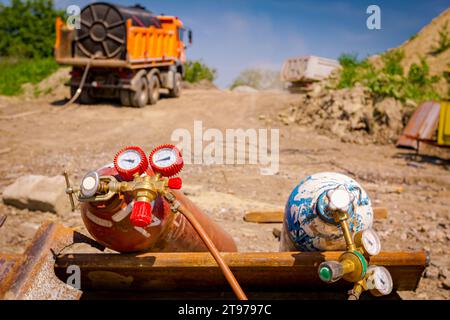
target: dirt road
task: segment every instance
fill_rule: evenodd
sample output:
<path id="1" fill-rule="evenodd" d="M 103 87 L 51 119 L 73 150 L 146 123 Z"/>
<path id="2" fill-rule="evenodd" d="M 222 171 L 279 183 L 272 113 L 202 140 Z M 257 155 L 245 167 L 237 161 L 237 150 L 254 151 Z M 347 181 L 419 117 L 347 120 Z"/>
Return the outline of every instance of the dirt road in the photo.
<path id="1" fill-rule="evenodd" d="M 139 145 L 148 151 L 160 143 L 170 143 L 172 132 L 179 127 L 193 132 L 194 120 L 201 120 L 204 128 L 216 128 L 224 132 L 228 128 L 280 128 L 280 163 L 278 175 L 262 176 L 258 165 L 187 165 L 182 173 L 186 193 L 228 231 L 235 239 L 240 251 L 266 251 L 278 249 L 278 243 L 271 231 L 280 225 L 257 225 L 244 222 L 241 216 L 249 209 L 270 209 L 283 207 L 292 189 L 306 175 L 322 171 L 336 171 L 352 176 L 368 190 L 374 205 L 387 207 L 390 211 L 388 219 L 375 222 L 375 228 L 381 237 L 384 250 L 415 250 L 424 248 L 431 251 L 431 265 L 417 292 L 400 293 L 404 298 L 427 299 L 450 299 L 450 292 L 443 283 L 450 280 L 450 172 L 444 167 L 450 157 L 448 151 L 423 150 L 434 156 L 412 158 L 412 152 L 388 146 L 345 144 L 336 139 L 319 135 L 307 126 L 285 125 L 276 121 L 277 114 L 299 97 L 279 92 L 237 93 L 215 90 L 186 90 L 180 99 L 163 99 L 156 105 L 141 109 L 125 108 L 106 102 L 91 106 L 74 105 L 66 108 L 54 97 L 25 100 L 0 98 L 0 192 L 18 177 L 27 174 L 58 175 L 65 169 L 70 172 L 73 181 L 78 181 L 86 171 L 97 168 L 111 161 L 115 153 L 125 145 Z M 0 204 L 0 213 L 8 215 L 8 220 L 0 231 L 0 252 L 17 252 L 22 250 L 40 223 L 48 219 L 61 221 L 66 225 L 83 229 L 79 213 L 68 213 L 63 216 L 17 209 Z M 403 186 L 403 193 L 390 192 L 398 186 Z"/>

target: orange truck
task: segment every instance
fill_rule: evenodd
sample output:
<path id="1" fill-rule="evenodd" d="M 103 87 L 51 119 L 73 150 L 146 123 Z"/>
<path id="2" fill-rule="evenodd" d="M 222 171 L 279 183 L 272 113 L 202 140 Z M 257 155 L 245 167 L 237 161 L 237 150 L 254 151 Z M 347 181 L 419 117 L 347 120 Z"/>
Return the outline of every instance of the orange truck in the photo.
<path id="1" fill-rule="evenodd" d="M 123 106 L 142 107 L 148 104 L 156 104 L 163 89 L 171 97 L 179 97 L 181 90 L 181 83 L 185 75 L 186 47 L 185 38 L 187 34 L 187 43 L 192 45 L 192 31 L 185 28 L 181 20 L 176 16 L 155 15 L 141 6 L 126 7 L 109 3 L 97 2 L 88 5 L 81 10 L 79 19 L 65 22 L 57 17 L 56 24 L 55 59 L 59 64 L 72 66 L 71 79 L 67 84 L 71 90 L 71 96 L 80 103 L 89 104 L 94 102 L 96 98 L 119 98 Z"/>

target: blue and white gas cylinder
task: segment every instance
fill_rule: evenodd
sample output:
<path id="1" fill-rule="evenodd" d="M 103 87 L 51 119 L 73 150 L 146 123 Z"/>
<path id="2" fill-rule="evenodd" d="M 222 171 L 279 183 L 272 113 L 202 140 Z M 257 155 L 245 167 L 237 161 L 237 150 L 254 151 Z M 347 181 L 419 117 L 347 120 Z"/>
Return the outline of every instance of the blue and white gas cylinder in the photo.
<path id="1" fill-rule="evenodd" d="M 346 246 L 341 229 L 335 222 L 331 212 L 328 207 L 329 200 L 327 195 L 329 192 L 338 188 L 346 190 L 349 194 L 351 201 L 348 211 L 350 228 L 353 233 L 370 228 L 373 222 L 373 211 L 370 199 L 364 189 L 353 179 L 342 174 L 330 172 L 322 172 L 307 177 L 303 180 L 295 187 L 286 203 L 283 226 L 283 230 L 281 234 L 280 251 L 291 251 L 295 250 L 304 251 L 314 251 L 345 250 Z"/>

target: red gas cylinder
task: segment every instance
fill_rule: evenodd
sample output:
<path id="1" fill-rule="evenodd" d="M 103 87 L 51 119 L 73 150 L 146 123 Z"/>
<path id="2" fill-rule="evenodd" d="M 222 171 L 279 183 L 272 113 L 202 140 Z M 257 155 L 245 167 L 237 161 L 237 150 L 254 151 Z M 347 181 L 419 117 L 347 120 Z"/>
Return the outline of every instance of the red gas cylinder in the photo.
<path id="1" fill-rule="evenodd" d="M 189 222 L 182 214 L 172 212 L 169 204 L 163 197 L 159 196 L 151 203 L 152 211 L 150 224 L 145 227 L 139 227 L 129 221 L 135 201 L 130 196 L 123 194 L 116 194 L 109 200 L 102 202 L 85 202 L 81 204 L 81 214 L 85 225 L 90 234 L 102 245 L 119 252 L 134 252 L 138 251 L 159 252 L 184 252 L 207 251 L 206 247 Z M 178 201 L 193 213 L 203 227 L 216 246 L 219 251 L 228 252 L 236 252 L 237 248 L 232 238 L 217 224 L 213 221 L 180 191 L 172 190 Z M 98 176 L 113 176 L 120 181 L 120 176 L 113 164 L 97 170 Z"/>

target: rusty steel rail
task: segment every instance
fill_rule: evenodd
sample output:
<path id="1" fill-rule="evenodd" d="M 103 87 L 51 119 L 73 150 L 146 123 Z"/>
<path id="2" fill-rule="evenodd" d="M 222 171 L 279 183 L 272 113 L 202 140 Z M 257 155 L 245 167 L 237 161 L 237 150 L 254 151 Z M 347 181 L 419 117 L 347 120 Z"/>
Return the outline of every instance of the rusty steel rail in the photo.
<path id="1" fill-rule="evenodd" d="M 57 278 L 54 271 L 55 258 L 61 251 L 75 243 L 87 243 L 91 245 L 100 246 L 92 240 L 73 230 L 52 222 L 47 222 L 41 226 L 23 255 L 16 255 L 0 254 L 0 299 L 17 300 L 22 300 L 76 299 L 81 297 L 82 291 L 76 289 Z"/>
<path id="2" fill-rule="evenodd" d="M 2 227 L 6 220 L 7 216 L 0 216 L 0 229 Z"/>
<path id="3" fill-rule="evenodd" d="M 29 246 L 23 255 L 0 254 L 0 299 L 67 299 L 94 298 L 203 298 L 219 298 L 232 297 L 231 291 L 214 258 L 207 252 L 185 253 L 95 254 L 64 253 L 74 243 L 86 243 L 101 249 L 100 245 L 91 239 L 73 230 L 56 223 L 49 222 L 42 225 Z M 345 298 L 346 290 L 351 287 L 351 283 L 340 281 L 330 285 L 321 281 L 317 274 L 317 265 L 326 260 L 335 260 L 340 256 L 340 252 L 305 253 L 299 252 L 272 252 L 244 253 L 230 252 L 221 254 L 243 287 L 249 294 L 250 298 Z M 425 251 L 417 252 L 385 252 L 371 259 L 371 263 L 386 267 L 391 273 L 394 283 L 394 291 L 415 290 L 429 261 L 429 256 Z M 80 268 L 81 290 L 76 289 L 65 283 L 71 273 L 66 269 L 73 264 Z M 270 292 L 270 297 L 263 294 Z"/>
<path id="4" fill-rule="evenodd" d="M 117 291 L 122 293 L 126 291 L 185 292 L 229 291 L 229 288 L 216 263 L 209 253 L 148 253 L 139 255 L 107 254 L 102 255 L 84 254 L 70 254 L 59 256 L 56 261 L 55 271 L 58 277 L 64 281 L 67 277 L 66 268 L 71 265 L 78 265 L 81 270 L 81 287 L 85 293 L 100 291 Z M 342 252 L 307 253 L 295 252 L 260 252 L 258 253 L 222 253 L 224 260 L 231 269 L 244 289 L 249 292 L 268 291 L 287 292 L 306 291 L 319 292 L 340 291 L 345 292 L 353 285 L 345 281 L 340 281 L 330 285 L 320 280 L 317 274 L 317 268 L 320 263 L 326 260 L 337 260 Z M 373 257 L 371 263 L 386 267 L 391 273 L 394 283 L 394 289 L 400 291 L 415 290 L 417 287 L 428 261 L 428 255 L 424 252 L 385 252 Z"/>

